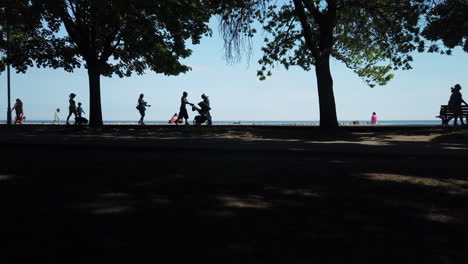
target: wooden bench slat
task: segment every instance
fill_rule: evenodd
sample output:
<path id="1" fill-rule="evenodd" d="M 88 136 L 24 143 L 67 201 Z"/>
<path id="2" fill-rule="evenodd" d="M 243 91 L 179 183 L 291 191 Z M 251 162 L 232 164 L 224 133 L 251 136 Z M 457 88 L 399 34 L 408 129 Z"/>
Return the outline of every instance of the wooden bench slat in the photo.
<path id="1" fill-rule="evenodd" d="M 440 108 L 439 115 L 435 117 L 438 118 L 442 119 L 442 123 L 443 125 L 448 123 L 450 121 L 449 120 L 453 119 L 454 114 L 448 105 L 441 105 L 441 110 Z M 461 118 L 466 118 L 468 124 L 468 106 L 466 105 L 462 105 L 461 108 Z"/>

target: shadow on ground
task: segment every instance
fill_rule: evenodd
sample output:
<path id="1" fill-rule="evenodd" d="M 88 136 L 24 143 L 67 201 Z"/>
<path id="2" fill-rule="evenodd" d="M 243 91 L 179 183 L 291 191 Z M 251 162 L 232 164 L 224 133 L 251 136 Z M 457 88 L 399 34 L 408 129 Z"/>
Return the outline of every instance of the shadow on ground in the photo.
<path id="1" fill-rule="evenodd" d="M 353 261 L 364 263 L 465 263 L 468 259 L 465 240 L 468 234 L 468 186 L 464 150 L 444 149 L 445 138 L 434 140 L 430 149 L 438 148 L 434 156 L 424 152 L 425 142 L 390 142 L 386 145 L 355 144 L 363 140 L 360 135 L 347 134 L 336 143 L 306 143 L 317 138 L 310 135 L 291 142 L 284 136 L 265 135 L 260 131 L 250 131 L 254 138 L 261 137 L 268 140 L 247 144 L 245 137 L 225 139 L 227 134 L 219 132 L 221 136 L 202 139 L 205 131 L 193 136 L 199 141 L 211 143 L 213 148 L 203 148 L 186 138 L 165 139 L 164 143 L 150 144 L 153 135 L 160 140 L 166 136 L 150 131 L 136 131 L 149 137 L 125 144 L 115 143 L 115 137 L 135 136 L 131 132 L 107 131 L 86 131 L 78 132 L 95 138 L 89 142 L 86 137 L 72 137 L 73 144 L 49 139 L 40 144 L 2 144 L 3 159 L 0 166 L 0 232 L 3 263 L 24 263 L 43 260 L 47 263 L 180 263 L 192 262 L 245 263 L 345 263 Z M 10 136 L 19 142 L 29 134 L 36 142 L 54 133 L 24 131 Z M 400 144 L 404 149 L 418 149 L 423 151 L 409 154 L 395 151 Z M 96 137 L 106 143 L 95 145 Z M 466 145 L 448 140 L 450 144 Z M 107 132 L 111 138 L 103 140 Z M 68 131 L 58 131 L 67 135 Z"/>

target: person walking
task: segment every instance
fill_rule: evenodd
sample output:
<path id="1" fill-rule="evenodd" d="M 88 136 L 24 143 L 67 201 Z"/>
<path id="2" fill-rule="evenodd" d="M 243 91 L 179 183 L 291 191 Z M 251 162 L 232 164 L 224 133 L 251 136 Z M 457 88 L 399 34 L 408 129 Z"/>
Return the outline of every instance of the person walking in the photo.
<path id="1" fill-rule="evenodd" d="M 457 119 L 461 119 L 460 120 L 461 125 L 464 125 L 463 118 L 463 116 L 461 104 L 463 103 L 466 105 L 468 104 L 462 99 L 462 95 L 460 91 L 462 87 L 458 84 L 457 84 L 452 88 L 451 89 L 452 94 L 450 97 L 448 104 L 450 109 L 453 113 L 454 123 L 454 125 L 457 125 Z"/>
<path id="2" fill-rule="evenodd" d="M 57 108 L 54 114 L 54 124 L 56 121 L 58 125 L 60 120 L 59 116 L 60 110 L 61 109 Z"/>
<path id="3" fill-rule="evenodd" d="M 23 105 L 22 101 L 18 98 L 16 101 L 15 105 L 12 107 L 11 111 L 15 110 L 16 114 L 15 120 L 15 124 L 17 123 L 22 124 L 23 119 L 24 121 Z"/>
<path id="4" fill-rule="evenodd" d="M 144 94 L 140 94 L 140 96 L 138 100 L 138 104 L 136 108 L 139 110 L 140 116 L 141 116 L 139 121 L 138 124 L 142 125 L 146 125 L 144 123 L 144 119 L 145 115 L 146 107 L 150 107 L 152 105 L 149 105 L 143 100 L 144 96 Z"/>
<path id="5" fill-rule="evenodd" d="M 371 124 L 376 124 L 378 120 L 377 116 L 375 112 L 374 111 L 371 117 Z"/>
<path id="6" fill-rule="evenodd" d="M 187 108 L 186 110 L 186 106 L 187 104 L 192 105 L 187 99 L 188 93 L 184 91 L 181 100 L 181 104 L 179 114 L 177 119 L 183 121 L 181 120 L 185 119 L 185 125 L 189 125 L 188 118 L 189 118 Z M 178 122 L 176 122 L 176 125 L 178 125 Z"/>
<path id="7" fill-rule="evenodd" d="M 76 117 L 75 118 L 77 117 L 76 107 L 76 103 L 75 103 L 74 99 L 76 96 L 76 94 L 72 93 L 69 96 L 69 115 L 67 117 L 66 125 L 69 125 L 69 120 L 72 114 Z"/>

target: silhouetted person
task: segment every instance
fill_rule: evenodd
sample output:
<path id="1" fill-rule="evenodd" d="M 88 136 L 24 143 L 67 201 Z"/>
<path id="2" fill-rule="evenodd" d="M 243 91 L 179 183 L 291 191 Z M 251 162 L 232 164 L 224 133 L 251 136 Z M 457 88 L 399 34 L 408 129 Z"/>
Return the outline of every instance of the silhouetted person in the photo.
<path id="1" fill-rule="evenodd" d="M 69 115 L 67 117 L 66 125 L 69 125 L 69 120 L 71 115 L 73 114 L 75 117 L 76 119 L 77 115 L 76 108 L 76 104 L 74 100 L 74 99 L 76 96 L 76 94 L 72 93 L 69 96 Z"/>
<path id="2" fill-rule="evenodd" d="M 212 118 L 210 112 L 211 108 L 210 106 L 210 102 L 208 96 L 204 94 L 202 94 L 201 98 L 202 96 L 203 101 L 199 103 L 200 108 L 201 106 L 201 111 L 206 118 L 207 118 L 207 125 L 212 125 Z"/>
<path id="3" fill-rule="evenodd" d="M 60 120 L 59 116 L 60 110 L 61 109 L 57 108 L 54 114 L 54 124 L 56 121 L 58 125 Z"/>
<path id="4" fill-rule="evenodd" d="M 378 120 L 377 116 L 375 112 L 374 111 L 371 117 L 371 124 L 376 124 Z"/>
<path id="5" fill-rule="evenodd" d="M 462 104 L 463 102 L 466 106 L 468 104 L 462 99 L 462 95 L 460 91 L 462 87 L 458 84 L 457 84 L 452 88 L 451 89 L 452 95 L 451 95 L 448 103 L 449 107 L 453 113 L 454 123 L 454 125 L 457 125 L 457 119 L 460 119 L 460 123 L 464 126 L 461 103 Z"/>
<path id="6" fill-rule="evenodd" d="M 177 113 L 176 112 L 168 122 L 169 123 L 171 124 L 174 123 L 177 125 L 179 118 Z"/>
<path id="7" fill-rule="evenodd" d="M 179 114 L 178 116 L 181 121 L 184 119 L 185 119 L 185 125 L 189 125 L 188 118 L 189 118 L 188 113 L 186 107 L 187 104 L 192 105 L 192 104 L 188 102 L 187 97 L 188 96 L 187 92 L 184 91 L 181 100 L 181 104 Z M 178 122 L 175 123 L 178 124 Z"/>
<path id="8" fill-rule="evenodd" d="M 146 107 L 150 107 L 152 105 L 149 105 L 143 100 L 144 94 L 140 94 L 140 96 L 138 100 L 138 104 L 136 108 L 138 109 L 141 116 L 141 117 L 138 123 L 141 125 L 144 125 L 144 119 L 145 115 Z"/>
<path id="9" fill-rule="evenodd" d="M 15 104 L 11 110 L 11 111 L 15 110 L 16 113 L 15 122 L 16 123 L 22 124 L 23 119 L 24 121 L 23 114 L 23 104 L 21 100 L 20 99 L 16 99 L 16 103 Z"/>
<path id="10" fill-rule="evenodd" d="M 80 125 L 87 124 L 88 122 L 88 120 L 86 118 L 82 117 L 82 114 L 86 114 L 81 106 L 82 105 L 80 101 L 76 110 L 75 124 Z"/>
<path id="11" fill-rule="evenodd" d="M 78 106 L 76 111 L 77 117 L 80 117 L 81 119 L 83 113 L 84 115 L 85 113 L 81 106 L 83 104 L 80 102 L 79 101 Z"/>

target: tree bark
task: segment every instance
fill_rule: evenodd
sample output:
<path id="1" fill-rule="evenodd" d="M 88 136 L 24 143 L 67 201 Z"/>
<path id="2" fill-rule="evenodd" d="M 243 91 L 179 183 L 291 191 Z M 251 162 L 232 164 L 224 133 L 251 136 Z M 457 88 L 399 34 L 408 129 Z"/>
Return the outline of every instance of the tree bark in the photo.
<path id="1" fill-rule="evenodd" d="M 308 48 L 314 56 L 319 98 L 320 120 L 320 127 L 327 129 L 334 129 L 338 128 L 338 124 L 336 112 L 336 108 L 333 90 L 333 80 L 331 75 L 329 62 L 330 58 L 330 52 L 333 45 L 333 32 L 336 22 L 336 1 L 332 0 L 327 0 L 328 7 L 328 11 L 324 14 L 320 12 L 318 8 L 314 3 L 303 0 L 294 0 L 295 11 L 296 15 L 300 22 L 303 30 L 302 33 Z M 319 26 L 320 37 L 316 37 L 309 22 L 310 15 Z M 305 8 L 310 14 L 309 18 Z M 319 42 L 318 47 L 316 42 Z"/>
<path id="2" fill-rule="evenodd" d="M 88 63 L 89 90 L 90 101 L 89 120 L 89 125 L 94 127 L 103 126 L 102 114 L 101 103 L 100 82 L 100 78 L 101 74 L 98 65 Z"/>
<path id="3" fill-rule="evenodd" d="M 336 129 L 338 126 L 333 88 L 333 80 L 331 75 L 329 62 L 330 60 L 330 56 L 322 56 L 316 63 L 315 67 L 317 80 L 318 92 L 319 99 L 320 119 L 320 127 L 327 129 Z"/>

